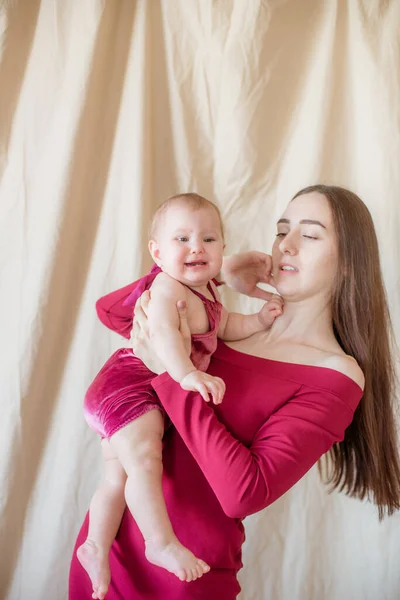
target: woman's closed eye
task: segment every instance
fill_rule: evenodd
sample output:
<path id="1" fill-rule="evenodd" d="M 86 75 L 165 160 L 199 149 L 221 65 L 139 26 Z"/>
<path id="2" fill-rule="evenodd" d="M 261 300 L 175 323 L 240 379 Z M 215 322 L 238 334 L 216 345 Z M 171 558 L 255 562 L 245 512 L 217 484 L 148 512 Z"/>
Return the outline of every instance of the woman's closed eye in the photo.
<path id="1" fill-rule="evenodd" d="M 317 240 L 318 238 L 319 237 L 307 235 L 306 234 L 302 234 L 302 238 L 303 237 L 307 239 Z M 286 236 L 288 234 L 284 232 L 278 232 L 276 235 L 277 238 L 282 238 Z"/>

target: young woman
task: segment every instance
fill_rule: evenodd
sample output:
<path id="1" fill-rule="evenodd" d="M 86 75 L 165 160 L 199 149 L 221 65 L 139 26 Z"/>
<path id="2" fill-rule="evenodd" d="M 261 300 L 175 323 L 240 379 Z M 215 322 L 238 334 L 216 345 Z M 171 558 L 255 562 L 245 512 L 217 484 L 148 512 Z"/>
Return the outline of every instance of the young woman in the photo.
<path id="1" fill-rule="evenodd" d="M 226 384 L 224 402 L 216 407 L 206 404 L 199 394 L 183 390 L 168 374 L 148 336 L 146 316 L 148 297 L 144 296 L 135 313 L 134 351 L 151 370 L 162 374 L 153 380 L 153 387 L 172 424 L 164 438 L 163 467 L 163 489 L 171 522 L 179 538 L 210 565 L 211 571 L 195 582 L 181 582 L 172 575 L 145 562 L 142 537 L 135 523 L 126 511 L 110 555 L 112 580 L 106 600 L 125 598 L 234 600 L 240 590 L 236 575 L 241 566 L 242 519 L 272 503 L 300 479 L 329 450 L 331 458 L 328 480 L 333 486 L 359 498 L 369 497 L 377 504 L 380 516 L 400 508 L 400 469 L 393 412 L 394 371 L 390 348 L 390 323 L 380 269 L 377 241 L 370 214 L 360 199 L 349 191 L 336 187 L 314 186 L 299 192 L 291 202 L 280 220 L 272 254 L 272 274 L 275 287 L 285 302 L 284 311 L 268 331 L 258 333 L 244 340 L 227 344 L 220 342 L 208 369 L 209 374 L 222 378 Z M 70 577 L 70 600 L 91 598 L 90 580 L 74 557 Z M 115 293 L 114 302 L 107 301 L 108 310 L 114 303 L 114 329 L 126 332 L 128 315 L 120 312 L 126 293 Z M 185 312 L 181 306 L 181 332 L 186 338 Z M 86 520 L 78 537 L 78 545 L 86 537 Z"/>

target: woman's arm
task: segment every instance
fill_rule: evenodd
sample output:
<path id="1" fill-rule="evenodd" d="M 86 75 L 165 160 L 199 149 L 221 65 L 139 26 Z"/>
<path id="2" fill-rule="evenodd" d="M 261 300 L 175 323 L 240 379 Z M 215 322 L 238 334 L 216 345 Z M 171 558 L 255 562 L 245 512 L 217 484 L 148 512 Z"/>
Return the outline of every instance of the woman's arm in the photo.
<path id="1" fill-rule="evenodd" d="M 162 374 L 153 380 L 152 385 L 171 420 L 202 470 L 226 514 L 234 518 L 241 518 L 258 511 L 272 503 L 297 482 L 334 443 L 342 440 L 346 429 L 353 419 L 354 411 L 363 391 L 345 390 L 347 402 L 349 394 L 353 395 L 351 406 L 337 395 L 324 389 L 301 386 L 290 400 L 266 420 L 255 435 L 249 447 L 237 440 L 219 420 L 211 407 L 203 401 L 199 394 L 185 391 L 165 373 L 163 364 L 157 357 L 157 350 L 150 342 L 147 317 L 149 294 L 145 292 L 135 305 L 135 328 L 132 340 L 135 353 L 147 365 L 149 357 L 155 359 L 151 370 Z M 190 339 L 185 303 L 179 303 L 177 307 L 180 321 L 180 332 L 186 342 Z"/>
<path id="2" fill-rule="evenodd" d="M 169 417 L 206 477 L 226 514 L 233 518 L 243 518 L 268 506 L 294 485 L 334 443 L 343 439 L 345 430 L 352 420 L 353 412 L 349 406 L 332 393 L 322 390 L 302 387 L 294 397 L 268 419 L 257 432 L 250 446 L 246 446 L 233 437 L 219 420 L 211 407 L 205 403 L 198 394 L 184 391 L 164 372 L 153 381 L 153 386 Z"/>

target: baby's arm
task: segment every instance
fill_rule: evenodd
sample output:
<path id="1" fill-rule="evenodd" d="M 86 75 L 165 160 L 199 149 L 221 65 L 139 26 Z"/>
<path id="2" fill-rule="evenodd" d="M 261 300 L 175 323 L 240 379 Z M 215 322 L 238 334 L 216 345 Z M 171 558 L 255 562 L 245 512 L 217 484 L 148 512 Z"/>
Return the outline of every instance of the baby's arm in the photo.
<path id="1" fill-rule="evenodd" d="M 206 401 L 209 401 L 208 391 L 212 395 L 215 404 L 220 403 L 224 394 L 225 386 L 221 380 L 197 370 L 187 354 L 183 338 L 179 330 L 179 317 L 176 307 L 178 301 L 186 298 L 186 288 L 180 283 L 162 272 L 156 278 L 151 288 L 151 299 L 148 309 L 148 315 L 150 336 L 155 340 L 158 353 L 171 377 L 180 384 L 183 389 L 190 391 L 198 391 Z"/>
<path id="2" fill-rule="evenodd" d="M 223 308 L 223 312 L 220 326 L 218 332 L 218 337 L 226 341 L 233 341 L 246 338 L 260 331 L 270 328 L 275 319 L 282 314 L 283 301 L 281 296 L 273 295 L 271 299 L 265 304 L 259 312 L 249 315 L 245 315 L 237 313 L 230 313 Z"/>
<path id="3" fill-rule="evenodd" d="M 186 299 L 186 291 L 180 283 L 172 278 L 165 274 L 159 274 L 155 280 L 151 288 L 151 300 L 149 304 L 148 314 L 149 322 L 150 336 L 156 340 L 157 348 L 170 376 L 176 381 L 180 383 L 186 375 L 196 369 L 186 352 L 183 339 L 179 329 L 179 317 L 176 308 L 176 304 L 179 300 Z"/>

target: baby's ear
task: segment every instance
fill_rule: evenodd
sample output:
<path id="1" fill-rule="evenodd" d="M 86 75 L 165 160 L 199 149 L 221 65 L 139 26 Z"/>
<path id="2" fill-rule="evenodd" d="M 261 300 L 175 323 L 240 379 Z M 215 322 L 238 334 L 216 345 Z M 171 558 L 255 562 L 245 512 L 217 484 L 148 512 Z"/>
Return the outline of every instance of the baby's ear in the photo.
<path id="1" fill-rule="evenodd" d="M 154 240 L 150 240 L 148 244 L 148 248 L 154 262 L 161 268 L 160 251 L 157 242 Z"/>

